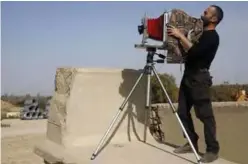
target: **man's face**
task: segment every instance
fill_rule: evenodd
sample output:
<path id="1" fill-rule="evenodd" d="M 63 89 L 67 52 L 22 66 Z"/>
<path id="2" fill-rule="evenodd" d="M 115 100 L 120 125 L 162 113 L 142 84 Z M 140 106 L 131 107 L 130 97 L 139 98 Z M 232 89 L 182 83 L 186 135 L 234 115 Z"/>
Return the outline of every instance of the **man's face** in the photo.
<path id="1" fill-rule="evenodd" d="M 201 16 L 202 22 L 203 20 L 203 26 L 205 27 L 209 25 L 209 24 L 213 24 L 213 23 L 217 22 L 217 18 L 215 12 L 216 14 L 215 9 L 215 8 L 210 6 L 210 7 L 207 8 Z"/>

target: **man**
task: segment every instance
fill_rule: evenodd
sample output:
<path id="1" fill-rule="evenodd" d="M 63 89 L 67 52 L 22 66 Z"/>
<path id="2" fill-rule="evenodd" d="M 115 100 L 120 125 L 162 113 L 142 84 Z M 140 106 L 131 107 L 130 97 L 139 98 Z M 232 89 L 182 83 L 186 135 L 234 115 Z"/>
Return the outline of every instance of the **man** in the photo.
<path id="1" fill-rule="evenodd" d="M 216 124 L 211 103 L 210 88 L 212 84 L 212 80 L 209 71 L 209 69 L 217 51 L 219 44 L 219 36 L 215 29 L 218 24 L 220 23 L 223 18 L 223 12 L 221 8 L 215 5 L 211 5 L 206 9 L 201 17 L 204 25 L 204 30 L 202 35 L 199 40 L 199 42 L 193 45 L 179 30 L 173 27 L 168 28 L 168 35 L 174 36 L 181 40 L 182 44 L 187 50 L 186 54 L 185 69 L 183 77 L 181 83 L 179 93 L 179 99 L 178 114 L 197 152 L 198 152 L 198 145 L 197 143 L 199 138 L 195 131 L 193 123 L 190 112 L 192 106 L 194 106 L 196 117 L 201 120 L 204 126 L 204 131 L 206 146 L 206 152 L 202 158 L 200 162 L 208 163 L 213 161 L 217 159 L 219 150 L 219 144 L 216 138 Z M 188 142 L 183 146 L 178 148 L 173 152 L 178 153 L 193 152 Z"/>

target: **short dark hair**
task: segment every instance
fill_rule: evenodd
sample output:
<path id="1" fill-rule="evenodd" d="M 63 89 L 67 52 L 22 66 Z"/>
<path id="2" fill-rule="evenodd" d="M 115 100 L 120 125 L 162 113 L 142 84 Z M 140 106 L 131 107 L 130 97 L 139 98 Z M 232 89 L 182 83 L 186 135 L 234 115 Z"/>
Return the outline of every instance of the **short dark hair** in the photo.
<path id="1" fill-rule="evenodd" d="M 217 13 L 215 13 L 218 20 L 217 19 L 217 24 L 219 24 L 222 20 L 224 16 L 224 12 L 223 12 L 222 8 L 216 5 L 210 5 L 215 8 L 216 12 Z"/>

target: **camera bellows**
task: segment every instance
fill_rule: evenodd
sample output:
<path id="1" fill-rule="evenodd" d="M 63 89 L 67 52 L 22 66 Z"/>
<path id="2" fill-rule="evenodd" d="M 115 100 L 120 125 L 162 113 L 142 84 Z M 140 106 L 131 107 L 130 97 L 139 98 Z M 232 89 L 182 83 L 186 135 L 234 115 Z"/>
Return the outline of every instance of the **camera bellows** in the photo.
<path id="1" fill-rule="evenodd" d="M 164 25 L 164 14 L 162 15 L 156 19 L 148 19 L 147 22 L 147 31 L 149 38 L 154 39 L 152 40 L 163 41 L 163 37 Z"/>

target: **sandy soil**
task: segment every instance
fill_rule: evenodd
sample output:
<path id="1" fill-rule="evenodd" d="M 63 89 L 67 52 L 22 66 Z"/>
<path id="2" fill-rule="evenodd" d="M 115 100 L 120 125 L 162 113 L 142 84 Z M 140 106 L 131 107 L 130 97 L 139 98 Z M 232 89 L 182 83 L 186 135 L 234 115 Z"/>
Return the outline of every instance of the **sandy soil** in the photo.
<path id="1" fill-rule="evenodd" d="M 1 111 L 4 112 L 19 112 L 21 108 L 21 107 L 16 106 L 8 102 L 1 100 Z"/>
<path id="2" fill-rule="evenodd" d="M 43 160 L 38 156 L 33 153 L 33 146 L 45 139 L 46 131 L 46 124 L 47 120 L 36 120 L 24 121 L 16 119 L 17 120 L 3 120 L 2 123 L 9 124 L 12 126 L 8 128 L 2 128 L 2 138 L 1 140 L 2 152 L 1 156 L 2 164 L 43 164 Z M 228 160 L 236 162 L 242 164 L 248 164 L 247 152 L 246 150 L 248 146 L 247 138 L 248 138 L 247 124 L 248 122 L 248 111 L 246 106 L 241 108 L 236 108 L 235 110 L 232 108 L 226 108 L 223 110 L 215 110 L 216 117 L 217 123 L 217 134 L 221 147 L 220 156 Z M 167 142 L 177 144 L 184 143 L 183 137 L 177 121 L 174 115 L 170 111 L 165 113 L 161 113 L 164 131 Z M 200 134 L 200 148 L 203 152 L 205 146 L 202 125 L 193 115 L 196 127 L 196 131 Z"/>
<path id="3" fill-rule="evenodd" d="M 1 135 L 2 135 L 1 142 L 1 147 L 2 151 L 1 158 L 1 163 L 4 164 L 44 164 L 42 159 L 38 156 L 33 153 L 33 149 L 34 145 L 40 142 L 45 138 L 46 126 L 46 121 L 48 120 L 42 120 L 24 121 L 16 119 L 17 120 L 3 120 L 2 123 L 7 123 L 11 124 L 11 128 L 2 128 Z"/>

